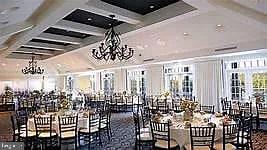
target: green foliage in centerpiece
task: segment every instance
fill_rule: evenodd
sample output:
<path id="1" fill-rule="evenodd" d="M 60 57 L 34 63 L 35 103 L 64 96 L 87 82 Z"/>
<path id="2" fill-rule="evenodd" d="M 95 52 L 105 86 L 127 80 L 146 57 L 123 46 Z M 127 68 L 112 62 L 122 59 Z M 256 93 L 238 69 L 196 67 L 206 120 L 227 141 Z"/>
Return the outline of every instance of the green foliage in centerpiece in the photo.
<path id="1" fill-rule="evenodd" d="M 66 98 L 62 98 L 64 99 L 60 99 L 59 104 L 59 108 L 62 109 L 66 110 L 70 109 L 71 104 L 69 100 Z"/>
<path id="2" fill-rule="evenodd" d="M 183 111 L 191 111 L 192 112 L 197 108 L 198 104 L 198 103 L 193 101 L 187 100 L 182 100 L 181 105 L 182 106 L 180 106 Z"/>

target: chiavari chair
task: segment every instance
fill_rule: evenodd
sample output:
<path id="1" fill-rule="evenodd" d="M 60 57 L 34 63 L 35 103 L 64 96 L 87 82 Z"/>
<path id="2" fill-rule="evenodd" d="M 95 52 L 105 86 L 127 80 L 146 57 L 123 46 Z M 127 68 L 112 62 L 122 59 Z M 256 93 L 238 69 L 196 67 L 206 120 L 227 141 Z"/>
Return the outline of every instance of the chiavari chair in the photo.
<path id="1" fill-rule="evenodd" d="M 179 147 L 179 145 L 176 140 L 172 139 L 171 140 L 170 133 L 170 124 L 169 122 L 165 123 L 160 123 L 153 120 L 150 121 L 150 126 L 152 134 L 152 138 L 154 142 L 155 140 L 154 148 L 167 149 L 167 150 L 174 149 L 178 149 Z"/>
<path id="2" fill-rule="evenodd" d="M 77 137 L 78 119 L 78 115 L 74 116 L 58 116 L 59 130 L 59 143 L 60 149 L 62 144 L 65 144 L 74 143 L 69 141 L 71 140 L 74 140 L 75 145 L 75 149 L 77 149 Z"/>

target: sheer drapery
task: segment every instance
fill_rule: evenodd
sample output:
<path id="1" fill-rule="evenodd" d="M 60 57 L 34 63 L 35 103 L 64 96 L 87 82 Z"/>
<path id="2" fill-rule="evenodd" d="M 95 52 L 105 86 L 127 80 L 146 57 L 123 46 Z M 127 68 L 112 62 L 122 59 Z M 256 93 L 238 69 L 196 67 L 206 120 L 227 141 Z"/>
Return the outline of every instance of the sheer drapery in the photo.
<path id="1" fill-rule="evenodd" d="M 204 105 L 215 105 L 215 110 L 220 110 L 220 97 L 222 96 L 223 88 L 223 82 L 222 77 L 223 79 L 222 72 L 223 72 L 222 65 L 221 61 L 217 60 L 216 61 L 212 60 L 213 61 L 207 61 L 199 62 L 195 64 L 195 77 L 196 93 L 196 97 L 199 102 Z"/>

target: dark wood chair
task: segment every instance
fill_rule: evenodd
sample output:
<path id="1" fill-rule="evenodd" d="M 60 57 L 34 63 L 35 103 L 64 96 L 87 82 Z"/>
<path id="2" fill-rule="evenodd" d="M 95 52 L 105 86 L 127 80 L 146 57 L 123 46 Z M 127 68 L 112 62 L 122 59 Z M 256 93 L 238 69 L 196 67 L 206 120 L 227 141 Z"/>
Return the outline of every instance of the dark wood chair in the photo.
<path id="1" fill-rule="evenodd" d="M 186 150 L 191 150 L 206 149 L 214 150 L 214 146 L 215 130 L 216 125 L 214 124 L 213 124 L 206 126 L 196 127 L 190 126 L 190 138 L 191 144 L 185 146 L 186 148 Z"/>
<path id="2" fill-rule="evenodd" d="M 204 111 L 204 112 L 213 114 L 214 112 L 214 105 L 200 105 L 199 108 L 200 106 L 200 111 Z"/>
<path id="3" fill-rule="evenodd" d="M 223 150 L 233 149 L 235 147 L 230 143 L 232 142 L 237 138 L 238 130 L 239 132 L 238 125 L 239 124 L 235 123 L 227 124 L 223 123 L 223 137 L 222 146 Z M 222 147 L 217 148 L 219 149 Z"/>
<path id="4" fill-rule="evenodd" d="M 150 123 L 151 128 L 152 136 L 153 141 L 155 141 L 154 148 L 165 149 L 169 150 L 172 149 L 179 149 L 179 145 L 176 140 L 170 138 L 170 126 L 169 122 L 165 123 L 159 123 L 155 121 L 151 120 Z"/>
<path id="5" fill-rule="evenodd" d="M 251 117 L 247 118 L 241 118 L 239 121 L 238 126 L 238 130 L 236 139 L 231 142 L 230 143 L 236 147 L 238 149 L 249 149 L 253 150 L 252 139 L 252 121 Z"/>
<path id="6" fill-rule="evenodd" d="M 229 114 L 232 107 L 232 102 L 231 101 L 227 101 L 227 98 L 223 98 L 221 99 L 222 109 L 223 115 Z"/>
<path id="7" fill-rule="evenodd" d="M 36 131 L 36 132 L 38 143 L 39 141 L 42 146 L 42 147 L 46 148 L 57 147 L 58 141 L 58 136 L 55 130 L 54 130 L 52 125 L 53 119 L 52 115 L 49 116 L 34 116 L 34 120 Z"/>
<path id="8" fill-rule="evenodd" d="M 267 124 L 267 103 L 256 103 L 256 108 L 257 112 L 256 117 L 257 115 L 257 121 L 256 119 L 257 124 L 256 122 L 257 126 L 256 128 L 257 130 L 262 128 L 260 127 L 261 123 L 263 124 Z"/>
<path id="9" fill-rule="evenodd" d="M 181 102 L 179 101 L 174 101 L 173 99 L 172 104 L 172 109 L 175 113 L 179 113 L 183 111 L 181 108 Z"/>
<path id="10" fill-rule="evenodd" d="M 163 113 L 168 113 L 169 110 L 167 102 L 167 99 L 157 99 L 157 104 L 156 108 L 157 106 L 157 111 L 159 111 Z"/>
<path id="11" fill-rule="evenodd" d="M 59 143 L 60 149 L 62 144 L 72 144 L 73 142 L 74 141 L 70 142 L 70 140 L 74 140 L 75 145 L 75 149 L 77 149 L 78 148 L 77 143 L 77 131 L 78 119 L 78 115 L 75 116 L 58 116 L 59 128 Z"/>
<path id="12" fill-rule="evenodd" d="M 138 113 L 133 112 L 133 116 L 135 128 L 135 149 L 138 150 L 136 149 L 141 149 L 142 146 L 148 146 L 150 150 L 151 149 L 153 148 L 154 142 L 152 138 L 151 132 L 150 131 L 144 132 L 140 129 L 142 129 L 140 126 L 140 118 Z"/>
<path id="13" fill-rule="evenodd" d="M 28 125 L 28 116 L 16 116 L 17 127 L 18 133 L 18 141 L 23 142 L 24 142 L 25 149 L 30 149 L 34 147 L 32 146 L 36 146 L 36 132 L 32 131 L 29 130 Z"/>
<path id="14" fill-rule="evenodd" d="M 104 110 L 100 112 L 100 133 L 104 131 L 105 132 L 106 130 L 106 136 L 107 134 L 109 141 L 110 139 L 111 133 L 111 129 L 110 118 L 111 114 L 110 110 Z"/>
<path id="15" fill-rule="evenodd" d="M 91 142 L 98 139 L 99 141 L 99 145 L 102 145 L 100 131 L 101 120 L 100 119 L 100 114 L 98 113 L 91 113 L 91 115 L 88 111 L 89 114 L 88 119 L 89 124 L 88 122 L 88 127 L 86 128 L 80 128 L 78 132 L 78 139 L 79 145 L 81 145 L 80 140 L 81 142 L 81 137 L 83 137 L 83 140 L 86 142 L 88 142 L 88 149 L 90 149 Z M 94 137 L 96 138 L 91 138 Z"/>

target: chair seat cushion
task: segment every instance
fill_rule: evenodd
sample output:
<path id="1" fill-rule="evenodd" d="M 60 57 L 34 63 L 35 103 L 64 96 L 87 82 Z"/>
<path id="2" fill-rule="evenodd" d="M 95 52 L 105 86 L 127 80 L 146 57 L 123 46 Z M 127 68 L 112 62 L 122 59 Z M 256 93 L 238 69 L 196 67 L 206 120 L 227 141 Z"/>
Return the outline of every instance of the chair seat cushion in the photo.
<path id="1" fill-rule="evenodd" d="M 150 132 L 150 128 L 141 128 L 140 131 L 140 133 Z"/>
<path id="2" fill-rule="evenodd" d="M 265 114 L 259 114 L 259 119 L 267 119 L 267 113 Z"/>
<path id="3" fill-rule="evenodd" d="M 43 138 L 47 138 L 57 136 L 57 133 L 53 132 L 52 132 L 50 137 L 50 132 L 41 132 L 38 137 Z"/>
<path id="4" fill-rule="evenodd" d="M 25 138 L 25 137 L 29 136 L 27 137 L 32 137 L 36 136 L 36 132 L 34 131 L 28 131 L 28 135 L 26 135 L 26 131 L 23 131 L 20 135 L 20 136 Z"/>
<path id="5" fill-rule="evenodd" d="M 75 131 L 68 131 L 66 132 L 62 132 L 61 134 L 61 138 L 71 138 L 75 137 Z"/>
<path id="6" fill-rule="evenodd" d="M 140 136 L 140 140 L 138 135 L 138 137 L 136 137 L 141 141 L 152 141 L 153 139 L 151 133 L 141 133 Z"/>
<path id="7" fill-rule="evenodd" d="M 98 127 L 91 127 L 90 131 L 90 133 L 88 128 L 79 129 L 81 130 L 78 132 L 82 133 L 86 133 L 86 134 L 98 132 L 99 131 Z"/>
<path id="8" fill-rule="evenodd" d="M 155 144 L 155 147 L 164 149 L 168 149 L 168 141 L 166 140 L 160 140 L 158 139 Z M 174 148 L 178 146 L 179 146 L 177 142 L 175 140 L 171 139 L 170 142 L 170 148 Z"/>
<path id="9" fill-rule="evenodd" d="M 231 144 L 226 144 L 225 147 L 226 150 L 235 150 L 236 149 L 235 146 L 234 146 Z M 218 150 L 223 150 L 223 144 L 221 143 L 216 143 L 215 145 L 215 149 Z"/>

